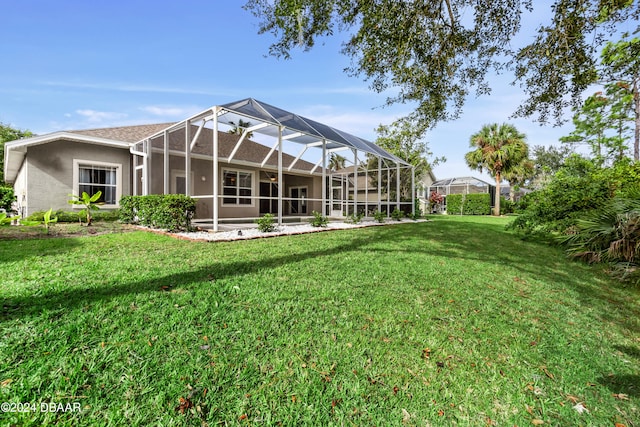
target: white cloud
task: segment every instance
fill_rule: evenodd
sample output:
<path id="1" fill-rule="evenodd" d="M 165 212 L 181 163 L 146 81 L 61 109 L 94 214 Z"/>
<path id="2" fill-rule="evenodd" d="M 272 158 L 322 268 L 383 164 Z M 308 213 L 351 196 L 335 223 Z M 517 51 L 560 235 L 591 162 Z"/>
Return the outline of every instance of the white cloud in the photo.
<path id="1" fill-rule="evenodd" d="M 204 108 L 196 106 L 186 106 L 182 107 L 176 106 L 172 106 L 153 105 L 149 106 L 146 106 L 138 108 L 144 112 L 149 113 L 155 116 L 168 117 L 178 119 L 184 119 L 194 114 L 204 110 Z"/>
<path id="2" fill-rule="evenodd" d="M 110 121 L 122 120 L 128 116 L 124 113 L 112 112 L 98 111 L 89 109 L 80 109 L 75 111 L 77 114 L 86 118 L 89 123 L 102 123 Z"/>
<path id="3" fill-rule="evenodd" d="M 107 91 L 150 93 L 176 94 L 191 95 L 222 96 L 227 96 L 234 93 L 224 89 L 192 88 L 182 87 L 158 86 L 124 83 L 84 83 L 57 81 L 43 81 L 39 84 L 54 87 L 86 89 L 91 89 Z"/>
<path id="4" fill-rule="evenodd" d="M 392 111 L 387 109 L 377 109 L 368 111 L 359 111 L 347 110 L 329 105 L 320 104 L 305 107 L 297 112 L 301 115 L 335 128 L 372 141 L 376 139 L 375 129 L 381 124 L 388 124 L 409 113 L 405 112 Z"/>

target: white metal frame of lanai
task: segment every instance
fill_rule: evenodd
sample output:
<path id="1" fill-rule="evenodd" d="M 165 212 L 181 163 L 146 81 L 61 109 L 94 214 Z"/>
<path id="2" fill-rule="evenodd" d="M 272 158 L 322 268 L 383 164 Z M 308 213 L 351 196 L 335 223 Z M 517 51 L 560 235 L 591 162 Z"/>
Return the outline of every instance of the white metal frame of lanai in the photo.
<path id="1" fill-rule="evenodd" d="M 169 133 L 184 128 L 185 139 L 184 144 L 185 176 L 189 177 L 191 172 L 191 156 L 195 146 L 204 128 L 211 129 L 212 177 L 212 194 L 193 196 L 190 179 L 185 181 L 185 194 L 199 199 L 212 199 L 213 210 L 211 219 L 213 231 L 217 231 L 220 219 L 219 210 L 220 191 L 219 174 L 220 167 L 219 148 L 219 125 L 238 126 L 241 120 L 247 120 L 253 124 L 244 128 L 232 151 L 226 158 L 226 163 L 231 163 L 244 141 L 253 133 L 267 136 L 276 139 L 268 154 L 261 162 L 262 168 L 273 153 L 277 151 L 277 182 L 282 183 L 284 172 L 294 170 L 297 162 L 312 149 L 321 150 L 320 159 L 316 161 L 313 168 L 305 173 L 317 176 L 317 169 L 321 167 L 322 183 L 322 197 L 316 201 L 321 201 L 323 214 L 327 213 L 329 202 L 327 198 L 327 179 L 332 173 L 327 170 L 328 156 L 333 153 L 348 150 L 353 153 L 353 177 L 354 195 L 353 199 L 354 213 L 358 208 L 358 179 L 359 171 L 367 171 L 367 163 L 358 159 L 358 153 L 363 152 L 378 159 L 377 172 L 379 176 L 393 164 L 399 178 L 401 169 L 411 169 L 411 210 L 414 214 L 415 188 L 414 168 L 403 160 L 370 142 L 343 131 L 256 100 L 248 98 L 236 102 L 215 106 L 171 126 L 132 145 L 130 150 L 134 157 L 134 177 L 141 172 L 141 184 L 134 178 L 134 194 L 151 194 L 150 183 L 152 179 L 150 161 L 152 150 L 152 139 L 157 138 L 164 138 L 163 152 L 163 194 L 170 194 L 169 171 Z M 283 162 L 283 144 L 300 144 L 301 149 L 295 158 L 286 166 Z M 283 185 L 278 185 L 277 201 L 278 205 L 278 224 L 283 225 L 283 200 L 287 199 L 283 193 Z M 396 198 L 395 203 L 387 199 L 387 209 L 394 204 L 400 209 L 400 179 L 396 179 Z M 377 206 L 381 209 L 381 185 L 378 185 Z"/>

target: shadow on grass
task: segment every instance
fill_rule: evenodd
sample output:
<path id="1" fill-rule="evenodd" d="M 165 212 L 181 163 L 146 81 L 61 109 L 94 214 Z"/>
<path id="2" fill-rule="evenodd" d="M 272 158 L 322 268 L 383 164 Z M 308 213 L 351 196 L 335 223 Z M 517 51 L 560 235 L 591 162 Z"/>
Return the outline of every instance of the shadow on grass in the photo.
<path id="1" fill-rule="evenodd" d="M 611 374 L 607 375 L 604 375 L 597 380 L 598 383 L 606 387 L 614 393 L 618 394 L 622 393 L 632 397 L 640 397 L 640 375 L 622 375 Z"/>
<path id="2" fill-rule="evenodd" d="M 51 238 L 47 237 L 34 239 L 32 238 L 26 239 L 0 240 L 0 264 L 5 263 L 19 261 L 36 257 L 44 257 L 52 255 L 58 255 L 72 250 L 80 244 L 76 239 L 64 238 Z"/>
<path id="3" fill-rule="evenodd" d="M 345 242 L 341 240 L 339 245 L 320 250 L 312 250 L 279 256 L 273 256 L 265 255 L 260 262 L 239 260 L 233 262 L 214 264 L 191 271 L 166 275 L 150 280 L 133 280 L 125 283 L 99 287 L 76 288 L 35 296 L 5 298 L 0 313 L 0 321 L 5 321 L 26 316 L 37 316 L 43 311 L 52 311 L 67 310 L 124 295 L 135 294 L 162 290 L 164 286 L 170 288 L 178 284 L 184 284 L 198 282 L 205 282 L 254 273 L 308 259 L 361 250 L 361 246 L 372 241 L 370 235 L 368 238 L 356 237 Z M 33 256 L 43 252 L 49 246 L 45 244 L 38 244 L 39 249 L 35 249 L 29 256 Z M 68 239 L 60 239 L 70 245 Z M 243 244 L 243 242 L 236 242 L 233 244 Z M 383 227 L 374 227 L 378 229 Z"/>
<path id="4" fill-rule="evenodd" d="M 617 345 L 613 347 L 619 351 L 631 357 L 632 357 L 636 358 L 640 360 L 640 348 L 638 347 L 624 346 Z"/>
<path id="5" fill-rule="evenodd" d="M 259 262 L 240 258 L 231 262 L 214 263 L 192 271 L 170 274 L 149 280 L 136 280 L 100 287 L 76 288 L 34 296 L 9 298 L 3 305 L 0 320 L 7 320 L 24 316 L 36 315 L 44 310 L 72 309 L 76 307 L 124 295 L 156 291 L 165 286 L 171 287 L 178 283 L 208 282 L 211 278 L 220 279 L 245 275 L 279 267 L 304 260 L 336 255 L 340 253 L 358 252 L 367 257 L 375 257 L 377 253 L 409 253 L 427 257 L 437 256 L 507 266 L 549 283 L 560 282 L 575 290 L 580 296 L 582 304 L 597 311 L 600 320 L 620 322 L 624 319 L 628 319 L 624 325 L 628 330 L 639 331 L 640 310 L 629 292 L 638 294 L 637 290 L 624 289 L 617 283 L 609 279 L 596 268 L 567 260 L 560 248 L 550 248 L 543 244 L 524 242 L 515 235 L 504 230 L 504 224 L 455 220 L 439 219 L 430 223 L 406 224 L 357 230 L 341 236 L 322 249 L 311 249 L 303 242 L 290 241 L 295 253 L 262 256 Z M 75 242 L 71 239 L 41 241 L 18 256 L 34 256 L 52 251 L 69 250 Z M 11 253 L 6 250 L 1 254 L 10 257 Z M 245 242 L 236 242 L 231 245 L 243 245 Z"/>
<path id="6" fill-rule="evenodd" d="M 560 282 L 576 292 L 585 308 L 597 310 L 600 320 L 607 322 L 621 323 L 626 329 L 640 333 L 640 306 L 636 303 L 640 294 L 640 289 L 627 287 L 606 275 L 602 266 L 586 264 L 568 259 L 560 246 L 553 246 L 543 240 L 522 240 L 519 235 L 505 230 L 503 223 L 492 223 L 485 218 L 469 218 L 465 220 L 458 217 L 450 218 L 443 217 L 435 220 L 433 228 L 412 230 L 425 239 L 426 244 L 416 248 L 414 244 L 407 247 L 406 252 L 421 252 L 427 255 L 475 262 L 490 263 L 512 268 L 539 280 L 554 283 Z M 398 251 L 397 246 L 387 248 L 376 247 L 367 251 L 390 253 Z M 403 236 L 388 235 L 390 239 L 397 239 Z M 429 245 L 428 240 L 436 241 L 439 245 Z"/>

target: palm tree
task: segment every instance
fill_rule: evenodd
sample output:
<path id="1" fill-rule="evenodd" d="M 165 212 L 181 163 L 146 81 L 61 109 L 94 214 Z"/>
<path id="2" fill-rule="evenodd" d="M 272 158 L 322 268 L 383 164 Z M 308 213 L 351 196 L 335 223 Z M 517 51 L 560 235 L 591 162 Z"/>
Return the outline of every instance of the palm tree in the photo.
<path id="1" fill-rule="evenodd" d="M 233 121 L 228 123 L 234 127 L 228 131 L 229 134 L 242 135 L 245 129 L 251 126 L 251 122 L 246 122 L 241 119 L 239 119 L 237 124 L 236 125 Z M 247 136 L 248 139 L 252 138 L 253 134 L 253 132 L 249 132 Z"/>
<path id="2" fill-rule="evenodd" d="M 329 169 L 332 171 L 336 171 L 344 168 L 345 166 L 346 158 L 340 155 L 335 153 L 331 153 L 330 158 L 328 165 Z"/>
<path id="3" fill-rule="evenodd" d="M 494 214 L 500 215 L 500 184 L 504 176 L 509 174 L 528 157 L 528 147 L 525 141 L 527 136 L 518 131 L 512 124 L 492 124 L 483 126 L 481 130 L 470 137 L 470 146 L 476 149 L 465 154 L 465 159 L 469 167 L 482 172 L 485 168 L 494 176 L 496 183 L 495 205 Z"/>

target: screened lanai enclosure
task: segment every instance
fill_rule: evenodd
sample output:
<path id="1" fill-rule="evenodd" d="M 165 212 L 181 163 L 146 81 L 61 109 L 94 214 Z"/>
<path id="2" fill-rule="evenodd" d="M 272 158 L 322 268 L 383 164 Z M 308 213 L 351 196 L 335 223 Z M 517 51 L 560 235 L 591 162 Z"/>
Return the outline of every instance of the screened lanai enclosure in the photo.
<path id="1" fill-rule="evenodd" d="M 471 194 L 486 193 L 490 194 L 491 208 L 494 204 L 495 194 L 495 185 L 474 177 L 458 177 L 443 179 L 433 182 L 426 192 L 425 198 L 429 199 L 431 193 L 436 192 L 444 197 L 443 202 L 433 206 L 434 213 L 437 213 L 446 211 L 446 196 L 453 194 Z"/>
<path id="2" fill-rule="evenodd" d="M 413 214 L 415 193 L 415 176 L 411 165 L 369 141 L 332 127 L 253 99 L 248 99 L 213 107 L 169 127 L 133 145 L 131 149 L 134 165 L 133 193 L 137 195 L 158 194 L 185 194 L 197 200 L 194 223 L 218 231 L 220 224 L 226 222 L 251 222 L 267 213 L 273 214 L 279 224 L 290 221 L 300 221 L 311 216 L 314 210 L 332 218 L 340 218 L 357 212 L 369 217 L 375 209 L 389 214 L 396 208 Z"/>

